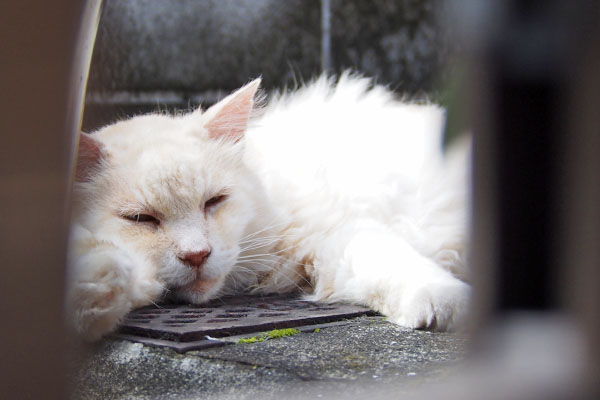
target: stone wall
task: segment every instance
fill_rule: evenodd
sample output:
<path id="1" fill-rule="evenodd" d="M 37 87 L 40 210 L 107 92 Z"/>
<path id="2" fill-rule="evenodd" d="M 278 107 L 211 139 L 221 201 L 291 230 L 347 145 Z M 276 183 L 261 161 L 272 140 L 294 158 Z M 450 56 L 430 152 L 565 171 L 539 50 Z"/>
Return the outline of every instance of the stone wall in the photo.
<path id="1" fill-rule="evenodd" d="M 88 109 L 127 104 L 130 108 L 134 104 L 209 104 L 255 77 L 262 76 L 265 89 L 291 87 L 321 72 L 321 0 L 106 0 L 93 58 L 88 89 Z M 372 77 L 402 93 L 428 92 L 434 87 L 436 74 L 446 58 L 444 39 L 436 22 L 436 0 L 331 0 L 331 55 L 334 73 L 350 67 Z"/>

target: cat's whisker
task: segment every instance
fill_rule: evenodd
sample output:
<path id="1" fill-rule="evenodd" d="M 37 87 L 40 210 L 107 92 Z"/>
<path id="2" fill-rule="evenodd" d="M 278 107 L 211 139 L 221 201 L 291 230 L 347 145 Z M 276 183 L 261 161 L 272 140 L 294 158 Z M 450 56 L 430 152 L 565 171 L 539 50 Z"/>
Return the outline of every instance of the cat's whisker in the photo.
<path id="1" fill-rule="evenodd" d="M 150 303 L 151 304 L 156 307 L 159 308 L 161 308 L 158 303 L 150 299 L 149 301 Z"/>
<path id="2" fill-rule="evenodd" d="M 271 235 L 263 235 L 255 237 L 240 239 L 239 243 L 251 243 L 255 241 L 258 241 L 272 239 L 279 239 L 284 238 L 287 236 L 286 235 L 278 233 L 279 234 Z"/>
<path id="3" fill-rule="evenodd" d="M 296 246 L 292 247 L 276 251 L 276 252 L 269 253 L 249 254 L 237 257 L 240 262 L 241 261 L 258 257 L 275 257 L 280 254 L 284 253 L 294 248 Z"/>
<path id="4" fill-rule="evenodd" d="M 264 240 L 261 241 L 251 242 L 245 246 L 241 248 L 241 252 L 246 252 L 260 248 L 267 247 L 273 244 L 278 243 L 280 239 L 278 238 L 273 238 Z"/>
<path id="5" fill-rule="evenodd" d="M 271 239 L 282 239 L 295 238 L 300 236 L 298 235 L 293 235 L 289 233 L 277 233 L 277 234 L 261 236 L 249 238 L 246 238 L 240 239 L 239 243 L 250 243 L 254 241 L 266 240 Z"/>
<path id="6" fill-rule="evenodd" d="M 282 238 L 274 238 L 268 240 L 253 242 L 255 243 L 250 243 L 245 245 L 240 248 L 240 253 L 248 253 L 252 251 L 257 249 L 274 247 L 273 245 L 280 243 L 281 239 Z"/>
<path id="7" fill-rule="evenodd" d="M 308 264 L 297 261 L 281 256 L 274 256 L 270 258 L 255 258 L 257 259 L 249 258 L 242 261 L 243 264 L 247 264 L 255 261 L 268 262 L 273 264 L 274 267 L 277 264 L 285 264 L 304 267 L 308 266 Z"/>
<path id="8" fill-rule="evenodd" d="M 285 274 L 278 274 L 277 277 L 284 279 L 290 283 L 294 288 L 301 290 L 304 288 L 294 280 Z M 312 286 L 312 283 L 308 280 L 301 274 L 296 271 L 292 270 L 288 270 L 287 272 L 291 272 L 296 275 L 309 286 Z M 258 281 L 254 286 L 256 290 L 264 287 Z M 260 266 L 264 266 L 261 262 L 253 262 L 252 263 Z M 253 271 L 248 269 L 247 271 L 242 270 L 242 272 L 247 272 L 252 273 Z M 269 268 L 268 266 L 265 267 Z"/>
<path id="9" fill-rule="evenodd" d="M 261 229 L 246 235 L 241 238 L 240 240 L 245 240 L 256 236 L 273 228 L 274 227 L 270 224 L 267 225 Z"/>
<path id="10" fill-rule="evenodd" d="M 292 245 L 287 247 L 273 252 L 271 253 L 253 254 L 245 255 L 241 255 L 237 258 L 241 260 L 246 258 L 260 256 L 274 256 L 283 253 L 287 252 L 298 247 L 298 244 L 294 244 Z"/>
<path id="11" fill-rule="evenodd" d="M 248 259 L 243 262 L 243 264 L 247 264 L 254 265 L 263 266 L 270 270 L 276 265 L 273 264 L 288 264 L 293 266 L 297 266 L 304 267 L 308 265 L 282 256 L 275 256 L 271 258 L 262 258 Z M 312 282 L 308 280 L 305 276 L 296 270 L 292 268 L 293 269 L 286 269 L 286 272 L 290 272 L 296 275 L 301 278 L 301 280 L 311 286 Z M 235 266 L 239 268 L 245 268 L 243 266 L 239 264 Z M 250 272 L 254 272 L 247 268 L 245 269 Z"/>
<path id="12" fill-rule="evenodd" d="M 262 233 L 276 228 L 283 227 L 287 225 L 291 225 L 295 222 L 293 221 L 286 220 L 278 223 L 270 223 L 261 229 L 251 233 L 241 238 L 240 240 L 243 241 L 261 234 Z"/>
<path id="13" fill-rule="evenodd" d="M 271 270 L 276 264 L 280 264 L 279 263 L 269 259 L 254 259 L 252 260 L 248 260 L 243 263 L 245 265 L 258 265 L 267 267 Z M 260 271 L 254 271 L 256 275 L 259 275 Z M 238 264 L 241 268 L 242 266 Z"/>

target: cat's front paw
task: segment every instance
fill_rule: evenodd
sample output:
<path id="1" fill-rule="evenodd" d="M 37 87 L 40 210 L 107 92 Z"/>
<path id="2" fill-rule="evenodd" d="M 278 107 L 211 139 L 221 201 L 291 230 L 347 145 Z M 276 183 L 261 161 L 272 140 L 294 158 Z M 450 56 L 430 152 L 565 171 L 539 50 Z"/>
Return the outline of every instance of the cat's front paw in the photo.
<path id="1" fill-rule="evenodd" d="M 403 295 L 388 317 L 390 321 L 402 326 L 415 329 L 425 329 L 439 331 L 447 331 L 460 330 L 464 325 L 467 316 L 471 289 L 469 285 L 457 279 L 451 279 L 438 282 L 431 282 L 409 288 Z"/>
<path id="2" fill-rule="evenodd" d="M 122 254 L 107 251 L 95 251 L 78 258 L 76 276 L 71 283 L 67 300 L 68 301 L 69 317 L 76 332 L 86 340 L 91 341 L 97 340 L 106 334 L 112 332 L 117 326 L 120 321 L 133 307 L 130 291 L 132 267 L 129 258 Z"/>

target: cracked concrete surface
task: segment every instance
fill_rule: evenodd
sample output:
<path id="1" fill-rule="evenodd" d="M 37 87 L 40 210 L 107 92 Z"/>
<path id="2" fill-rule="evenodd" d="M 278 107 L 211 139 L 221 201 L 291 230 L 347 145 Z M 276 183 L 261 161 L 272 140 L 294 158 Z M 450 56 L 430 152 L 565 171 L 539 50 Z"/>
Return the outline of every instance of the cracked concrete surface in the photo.
<path id="1" fill-rule="evenodd" d="M 348 321 L 348 325 L 334 326 L 315 332 L 250 344 L 239 344 L 179 354 L 169 349 L 150 347 L 141 344 L 118 340 L 108 340 L 82 349 L 72 364 L 72 399 L 208 399 L 301 398 L 317 398 L 330 395 L 353 397 L 368 396 L 376 387 L 393 387 L 395 393 L 407 393 L 429 382 L 434 382 L 453 372 L 460 364 L 465 355 L 466 341 L 460 335 L 408 330 L 389 323 L 379 317 L 363 317 Z"/>

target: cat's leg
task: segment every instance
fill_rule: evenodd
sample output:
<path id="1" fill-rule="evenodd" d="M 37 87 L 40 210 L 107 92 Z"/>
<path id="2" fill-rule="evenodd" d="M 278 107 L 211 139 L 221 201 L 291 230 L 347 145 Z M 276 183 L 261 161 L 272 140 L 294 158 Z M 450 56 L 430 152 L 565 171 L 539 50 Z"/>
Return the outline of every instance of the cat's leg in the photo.
<path id="1" fill-rule="evenodd" d="M 324 252 L 324 257 L 315 264 L 314 277 L 316 282 L 314 296 L 314 300 L 345 301 L 366 305 L 387 316 L 390 321 L 409 328 L 425 328 L 435 330 L 452 330 L 460 328 L 466 317 L 470 292 L 470 286 L 416 251 L 402 238 L 386 227 L 376 224 L 367 224 L 367 227 L 352 227 L 332 236 L 341 252 L 334 253 L 329 249 Z"/>
<path id="2" fill-rule="evenodd" d="M 149 276 L 145 276 L 132 258 L 123 250 L 108 242 L 93 242 L 88 238 L 84 251 L 80 249 L 73 251 L 70 257 L 70 278 L 68 283 L 67 302 L 68 317 L 75 331 L 86 340 L 93 341 L 114 330 L 125 315 L 134 308 L 150 304 L 162 294 L 162 285 Z"/>

